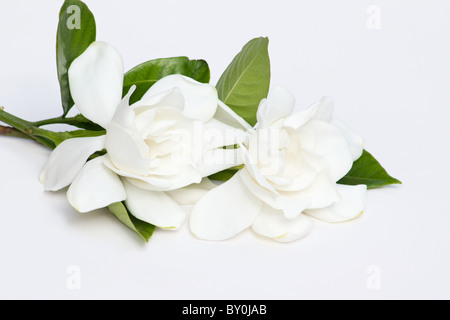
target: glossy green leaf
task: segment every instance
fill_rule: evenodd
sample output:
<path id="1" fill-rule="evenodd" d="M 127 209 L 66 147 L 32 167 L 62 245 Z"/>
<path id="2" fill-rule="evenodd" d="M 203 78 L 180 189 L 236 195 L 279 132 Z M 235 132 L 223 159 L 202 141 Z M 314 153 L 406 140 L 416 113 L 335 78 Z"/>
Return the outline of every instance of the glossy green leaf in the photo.
<path id="1" fill-rule="evenodd" d="M 56 46 L 58 79 L 60 84 L 61 98 L 64 113 L 64 117 L 74 105 L 70 92 L 68 77 L 68 70 L 72 62 L 85 51 L 96 38 L 96 26 L 94 16 L 85 3 L 79 0 L 66 0 L 61 8 L 57 33 L 57 41 Z"/>
<path id="2" fill-rule="evenodd" d="M 238 171 L 237 169 L 227 169 L 220 172 L 214 174 L 208 177 L 209 179 L 219 181 L 227 181 L 233 177 Z"/>
<path id="3" fill-rule="evenodd" d="M 232 167 L 216 173 L 208 177 L 209 179 L 219 181 L 227 181 L 233 177 L 238 171 L 244 168 L 244 165 L 240 165 L 238 166 Z"/>
<path id="4" fill-rule="evenodd" d="M 402 184 L 399 180 L 394 178 L 390 176 L 387 172 L 375 158 L 368 152 L 364 149 L 362 156 L 357 160 L 353 164 L 353 166 L 349 172 L 342 179 L 338 181 L 339 184 L 352 185 L 365 184 L 369 189 L 381 187 L 386 185 L 395 184 Z"/>
<path id="5" fill-rule="evenodd" d="M 119 220 L 132 230 L 139 234 L 147 243 L 152 236 L 156 227 L 155 226 L 140 220 L 134 217 L 128 210 L 125 205 L 121 202 L 116 202 L 118 203 L 111 204 L 108 208 Z"/>
<path id="6" fill-rule="evenodd" d="M 221 100 L 240 116 L 246 120 L 252 126 L 256 124 L 256 114 L 259 104 L 262 99 L 267 97 L 269 91 L 271 71 L 270 70 L 270 61 L 268 51 L 268 46 L 269 42 L 268 38 L 256 38 L 247 43 L 227 68 L 219 80 L 216 86 L 220 100 Z"/>
<path id="7" fill-rule="evenodd" d="M 202 83 L 209 83 L 210 79 L 210 72 L 208 64 L 203 60 L 190 60 L 186 57 L 176 57 L 172 58 L 166 58 L 147 61 L 135 67 L 126 73 L 124 77 L 124 82 L 123 95 L 126 95 L 131 87 L 135 85 L 136 89 L 131 98 L 129 103 L 133 103 L 141 99 L 147 90 L 157 81 L 169 75 L 176 74 L 180 74 L 189 77 Z"/>

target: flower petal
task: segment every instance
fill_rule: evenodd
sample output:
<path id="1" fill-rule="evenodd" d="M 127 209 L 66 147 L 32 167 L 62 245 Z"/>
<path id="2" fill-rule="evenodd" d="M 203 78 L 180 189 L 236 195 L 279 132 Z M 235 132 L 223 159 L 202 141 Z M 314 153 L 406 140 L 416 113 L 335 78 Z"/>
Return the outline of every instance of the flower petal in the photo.
<path id="1" fill-rule="evenodd" d="M 291 92 L 281 86 L 274 86 L 270 92 L 267 99 L 263 99 L 260 104 L 257 112 L 258 128 L 267 128 L 276 121 L 286 117 L 290 116 L 295 106 L 295 98 Z"/>
<path id="2" fill-rule="evenodd" d="M 145 94 L 142 99 L 145 100 L 150 97 L 158 95 L 174 88 L 179 88 L 184 98 L 184 114 L 189 118 L 204 121 L 208 121 L 213 118 L 214 114 L 216 113 L 218 102 L 218 96 L 217 91 L 213 85 L 201 83 L 191 78 L 178 74 L 165 77 L 155 83 Z"/>
<path id="3" fill-rule="evenodd" d="M 221 147 L 232 146 L 246 142 L 247 134 L 244 130 L 233 127 L 215 119 L 213 119 L 204 124 L 204 129 L 203 136 L 204 140 L 205 148 L 217 148 Z"/>
<path id="4" fill-rule="evenodd" d="M 279 191 L 279 197 L 278 204 L 273 208 L 282 209 L 285 211 L 286 218 L 292 218 L 298 216 L 304 209 L 313 208 L 322 208 L 327 207 L 340 199 L 336 188 L 336 184 L 330 177 L 327 170 L 322 170 L 317 175 L 313 182 L 307 187 L 299 191 L 287 192 L 283 191 Z"/>
<path id="5" fill-rule="evenodd" d="M 241 117 L 235 113 L 232 109 L 222 102 L 223 101 L 218 100 L 218 107 L 216 112 L 214 116 L 214 118 L 226 124 L 235 128 L 247 130 L 251 130 L 254 128 L 249 124 Z"/>
<path id="6" fill-rule="evenodd" d="M 94 159 L 86 163 L 86 164 L 72 183 L 67 193 L 67 196 L 70 204 L 79 212 L 87 212 L 106 207 L 112 203 L 119 202 L 125 200 L 126 196 L 125 190 L 122 183 L 117 175 L 107 168 L 104 164 L 105 155 Z"/>
<path id="7" fill-rule="evenodd" d="M 361 137 L 355 133 L 345 124 L 340 120 L 335 118 L 331 122 L 332 124 L 338 128 L 346 139 L 349 145 L 351 153 L 352 153 L 353 161 L 355 161 L 361 157 L 363 150 L 364 141 L 362 137 Z"/>
<path id="8" fill-rule="evenodd" d="M 152 95 L 148 94 L 144 95 L 141 99 L 132 105 L 132 107 L 136 112 L 138 114 L 146 111 L 152 108 L 157 107 L 169 107 L 177 109 L 183 111 L 185 103 L 184 96 L 179 88 L 172 88 Z"/>
<path id="9" fill-rule="evenodd" d="M 118 51 L 108 44 L 103 42 L 94 42 L 83 54 L 73 61 L 69 69 L 69 82 L 71 94 L 78 110 L 88 119 L 106 128 L 113 116 L 117 106 L 120 102 L 122 97 L 122 92 L 124 72 L 123 60 Z"/>
<path id="10" fill-rule="evenodd" d="M 346 139 L 339 129 L 331 124 L 321 121 L 312 120 L 298 130 L 299 142 L 302 148 L 322 156 L 327 166 L 328 166 L 331 177 L 334 181 L 337 181 L 343 177 L 351 168 L 353 164 L 353 157 Z"/>
<path id="11" fill-rule="evenodd" d="M 263 174 L 258 166 L 258 154 L 254 155 L 250 154 L 249 150 L 242 144 L 240 146 L 241 154 L 243 158 L 245 166 L 245 169 L 249 175 L 257 184 L 275 194 L 277 194 L 277 192 Z M 249 189 L 252 190 L 252 188 Z"/>
<path id="12" fill-rule="evenodd" d="M 131 95 L 132 95 L 137 87 L 133 85 L 125 96 L 116 107 L 116 109 L 112 119 L 111 118 L 111 123 L 114 123 L 120 126 L 124 129 L 131 134 L 135 131 L 135 111 L 130 107 L 129 103 Z"/>
<path id="13" fill-rule="evenodd" d="M 188 165 L 178 164 L 178 171 L 173 175 L 166 176 L 153 174 L 153 175 L 144 176 L 121 170 L 114 166 L 111 160 L 107 158 L 105 161 L 105 165 L 120 176 L 128 178 L 131 183 L 140 188 L 151 191 L 168 191 L 184 187 L 194 183 L 200 183 L 203 177 L 192 165 Z"/>
<path id="14" fill-rule="evenodd" d="M 192 184 L 183 188 L 167 191 L 166 193 L 175 200 L 178 204 L 183 205 L 194 205 L 209 191 L 218 186 L 212 182 L 208 178 L 204 178 L 201 183 L 196 184 Z"/>
<path id="15" fill-rule="evenodd" d="M 271 176 L 267 177 L 268 180 L 272 182 L 277 190 L 284 191 L 298 191 L 303 189 L 310 185 L 315 179 L 318 173 L 322 170 L 323 162 L 322 158 L 316 155 L 310 153 L 305 150 L 300 150 L 296 152 L 290 152 L 289 149 L 286 155 L 286 163 L 284 172 L 280 175 L 275 177 Z M 288 181 L 284 184 L 278 183 L 274 178 L 284 178 Z"/>
<path id="16" fill-rule="evenodd" d="M 148 147 L 143 140 L 133 137 L 124 129 L 120 126 L 112 122 L 108 127 L 106 138 L 106 147 L 109 157 L 116 168 L 124 172 L 127 172 L 131 174 L 144 175 L 148 174 L 150 167 L 150 161 L 144 155 L 149 152 Z"/>
<path id="17" fill-rule="evenodd" d="M 185 218 L 185 211 L 168 195 L 164 192 L 145 190 L 137 187 L 126 180 L 124 180 L 124 185 L 126 190 L 127 198 L 125 202 L 132 215 L 141 220 L 149 223 L 161 228 L 168 229 L 176 229 L 180 227 Z"/>
<path id="18" fill-rule="evenodd" d="M 76 138 L 63 141 L 51 154 L 44 167 L 40 175 L 40 180 L 47 191 L 57 191 L 69 185 L 83 167 L 90 156 L 97 151 L 102 150 L 105 144 L 105 136 L 100 136 L 96 137 Z"/>
<path id="19" fill-rule="evenodd" d="M 269 205 L 273 207 L 277 207 L 278 203 L 279 193 L 275 190 L 269 190 L 261 185 L 259 182 L 254 179 L 252 175 L 248 170 L 247 164 L 243 169 L 239 170 L 239 172 L 235 175 L 239 175 L 242 181 L 247 188 L 255 197 Z M 277 208 L 280 209 L 282 208 Z"/>
<path id="20" fill-rule="evenodd" d="M 190 227 L 193 234 L 198 238 L 208 240 L 224 240 L 233 237 L 245 229 L 251 226 L 261 210 L 262 204 L 260 200 L 253 196 L 242 182 L 238 174 L 223 184 L 208 192 L 197 204 L 192 211 L 190 219 Z"/>
<path id="21" fill-rule="evenodd" d="M 326 122 L 330 122 L 332 118 L 333 110 L 333 100 L 328 97 L 323 97 L 321 100 L 315 103 L 306 109 L 300 112 L 296 113 L 289 117 L 285 119 L 284 125 L 297 131 L 301 126 L 305 124 L 311 120 L 318 120 Z"/>
<path id="22" fill-rule="evenodd" d="M 271 207 L 275 209 L 283 211 L 286 218 L 289 219 L 293 219 L 299 216 L 305 209 L 312 208 L 322 208 L 330 205 L 339 200 L 339 197 L 336 190 L 336 183 L 330 179 L 329 176 L 325 170 L 320 171 L 312 183 L 307 187 L 299 191 L 287 191 L 277 190 L 276 194 L 264 188 L 254 180 L 245 168 L 238 173 L 244 183 L 254 196 L 258 198 Z"/>
<path id="23" fill-rule="evenodd" d="M 340 200 L 329 206 L 321 209 L 305 210 L 305 213 L 318 219 L 328 222 L 341 222 L 353 219 L 360 215 L 363 211 L 365 206 L 365 194 L 367 189 L 367 185 L 359 185 L 355 186 L 341 185 L 337 184 L 337 188 Z"/>
<path id="24" fill-rule="evenodd" d="M 303 215 L 299 215 L 296 219 L 286 219 L 284 216 L 282 211 L 274 209 L 267 205 L 264 205 L 261 213 L 252 225 L 252 230 L 259 234 L 280 242 L 290 242 L 298 239 L 309 233 L 312 227 L 312 221 Z"/>
<path id="25" fill-rule="evenodd" d="M 195 167 L 198 171 L 201 176 L 206 177 L 232 167 L 241 166 L 243 162 L 240 149 L 230 149 L 216 148 L 218 149 L 208 150 L 204 151 L 202 159 L 195 164 Z"/>
<path id="26" fill-rule="evenodd" d="M 132 86 L 127 94 L 118 105 L 112 120 L 107 129 L 106 142 L 105 142 L 109 157 L 116 167 L 124 171 L 136 174 L 148 174 L 150 167 L 150 160 L 145 156 L 149 154 L 149 147 L 145 142 L 138 134 L 136 129 L 135 120 L 136 115 L 134 110 L 129 105 L 129 100 L 136 87 Z"/>

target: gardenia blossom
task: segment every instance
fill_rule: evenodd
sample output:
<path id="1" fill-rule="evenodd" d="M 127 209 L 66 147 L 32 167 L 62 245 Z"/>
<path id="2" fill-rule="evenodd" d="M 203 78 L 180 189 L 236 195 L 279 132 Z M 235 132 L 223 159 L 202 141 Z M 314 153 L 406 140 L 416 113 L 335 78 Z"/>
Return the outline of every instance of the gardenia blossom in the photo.
<path id="1" fill-rule="evenodd" d="M 172 229 L 179 228 L 186 214 L 173 198 L 183 189 L 183 201 L 191 201 L 201 188 L 210 189 L 213 185 L 203 178 L 230 167 L 241 164 L 235 150 L 222 147 L 243 142 L 244 132 L 224 124 L 214 118 L 220 104 L 220 113 L 227 115 L 231 110 L 218 100 L 217 92 L 213 85 L 200 83 L 186 76 L 174 75 L 163 78 L 152 86 L 139 101 L 130 106 L 129 101 L 135 87 L 122 99 L 124 70 L 122 58 L 116 50 L 104 42 L 95 42 L 79 57 L 72 64 L 69 70 L 69 81 L 71 93 L 77 109 L 87 118 L 106 129 L 106 136 L 69 139 L 60 144 L 50 156 L 39 178 L 47 190 L 56 191 L 70 185 L 67 194 L 70 204 L 81 213 L 105 207 L 123 200 L 132 214 L 139 219 L 163 228 Z M 87 161 L 94 152 L 106 150 L 106 154 Z"/>
<path id="2" fill-rule="evenodd" d="M 331 98 L 324 98 L 305 110 L 293 114 L 295 99 L 292 94 L 282 87 L 276 86 L 260 104 L 257 114 L 258 123 L 250 133 L 248 141 L 240 146 L 245 166 L 233 178 L 206 194 L 193 209 L 190 220 L 190 228 L 197 238 L 211 240 L 222 240 L 230 238 L 250 227 L 258 234 L 283 242 L 293 241 L 307 234 L 311 229 L 312 217 L 328 222 L 339 222 L 353 219 L 362 213 L 364 206 L 366 185 L 349 186 L 336 183 L 351 169 L 353 162 L 361 156 L 363 149 L 363 140 L 337 119 L 332 119 L 333 107 Z"/>

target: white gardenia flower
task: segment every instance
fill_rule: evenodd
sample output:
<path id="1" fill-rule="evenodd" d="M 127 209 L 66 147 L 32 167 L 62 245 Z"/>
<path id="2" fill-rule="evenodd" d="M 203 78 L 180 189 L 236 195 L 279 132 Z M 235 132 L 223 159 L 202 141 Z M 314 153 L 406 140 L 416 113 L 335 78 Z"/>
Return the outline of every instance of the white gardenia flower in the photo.
<path id="1" fill-rule="evenodd" d="M 324 98 L 307 109 L 292 115 L 296 101 L 292 94 L 282 87 L 276 86 L 271 91 L 268 97 L 261 102 L 257 115 L 258 122 L 246 143 L 241 145 L 241 149 L 245 165 L 233 178 L 206 194 L 193 209 L 190 220 L 190 228 L 197 238 L 211 240 L 222 240 L 230 238 L 250 227 L 258 234 L 283 242 L 289 242 L 300 238 L 310 231 L 312 222 L 309 216 L 328 222 L 340 222 L 355 218 L 363 211 L 365 200 L 366 185 L 353 186 L 341 185 L 336 183 L 351 169 L 353 162 L 361 156 L 363 149 L 363 140 L 351 131 L 340 121 L 332 118 L 333 108 L 332 99 Z"/>
<path id="2" fill-rule="evenodd" d="M 69 139 L 60 144 L 50 156 L 39 178 L 47 190 L 56 191 L 70 185 L 67 194 L 70 204 L 81 213 L 105 207 L 115 202 L 124 201 L 132 214 L 137 218 L 163 228 L 172 229 L 179 228 L 186 214 L 174 199 L 192 203 L 204 191 L 214 187 L 205 177 L 225 169 L 242 163 L 236 155 L 236 150 L 223 148 L 243 141 L 245 131 L 228 126 L 217 120 L 215 116 L 219 109 L 222 117 L 231 111 L 219 100 L 214 86 L 200 83 L 190 78 L 179 75 L 168 76 L 155 83 L 138 102 L 130 106 L 129 100 L 134 88 L 122 99 L 124 72 L 123 62 L 119 53 L 106 42 L 94 42 L 84 53 L 73 62 L 69 70 L 69 82 L 72 96 L 77 108 L 85 117 L 106 129 L 106 136 Z M 104 155 L 86 162 L 92 154 L 104 149 L 108 152 Z"/>

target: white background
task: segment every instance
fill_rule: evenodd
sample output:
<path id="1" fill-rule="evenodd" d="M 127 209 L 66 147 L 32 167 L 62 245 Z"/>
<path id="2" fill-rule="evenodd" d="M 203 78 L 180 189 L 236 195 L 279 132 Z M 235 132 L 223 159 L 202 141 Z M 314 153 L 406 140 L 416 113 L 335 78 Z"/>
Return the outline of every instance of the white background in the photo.
<path id="1" fill-rule="evenodd" d="M 122 53 L 127 69 L 149 59 L 181 55 L 208 60 L 214 84 L 234 56 L 249 39 L 259 36 L 269 36 L 273 84 L 282 84 L 295 93 L 299 110 L 326 95 L 334 98 L 336 115 L 365 138 L 367 148 L 392 175 L 403 181 L 403 185 L 368 191 L 367 211 L 358 220 L 341 224 L 316 223 L 311 235 L 295 243 L 281 244 L 257 237 L 250 230 L 227 242 L 208 242 L 196 240 L 186 228 L 176 232 L 157 231 L 148 245 L 104 210 L 80 215 L 67 203 L 64 192 L 46 193 L 37 180 L 49 152 L 38 144 L 0 136 L 0 299 L 23 299 L 450 299 L 450 211 L 448 207 L 450 188 L 450 133 L 450 5 L 448 1 L 378 0 L 333 1 L 197 0 L 184 1 L 86 0 L 97 19 L 98 39 L 110 42 Z M 7 111 L 30 120 L 38 120 L 60 115 L 61 109 L 55 62 L 55 35 L 61 1 L 0 1 L 0 103 Z M 381 29 L 369 29 L 367 10 L 373 4 L 380 9 Z M 72 275 L 70 265 L 80 270 L 81 287 L 76 291 L 66 284 Z M 369 285 L 378 279 L 380 287 Z"/>

